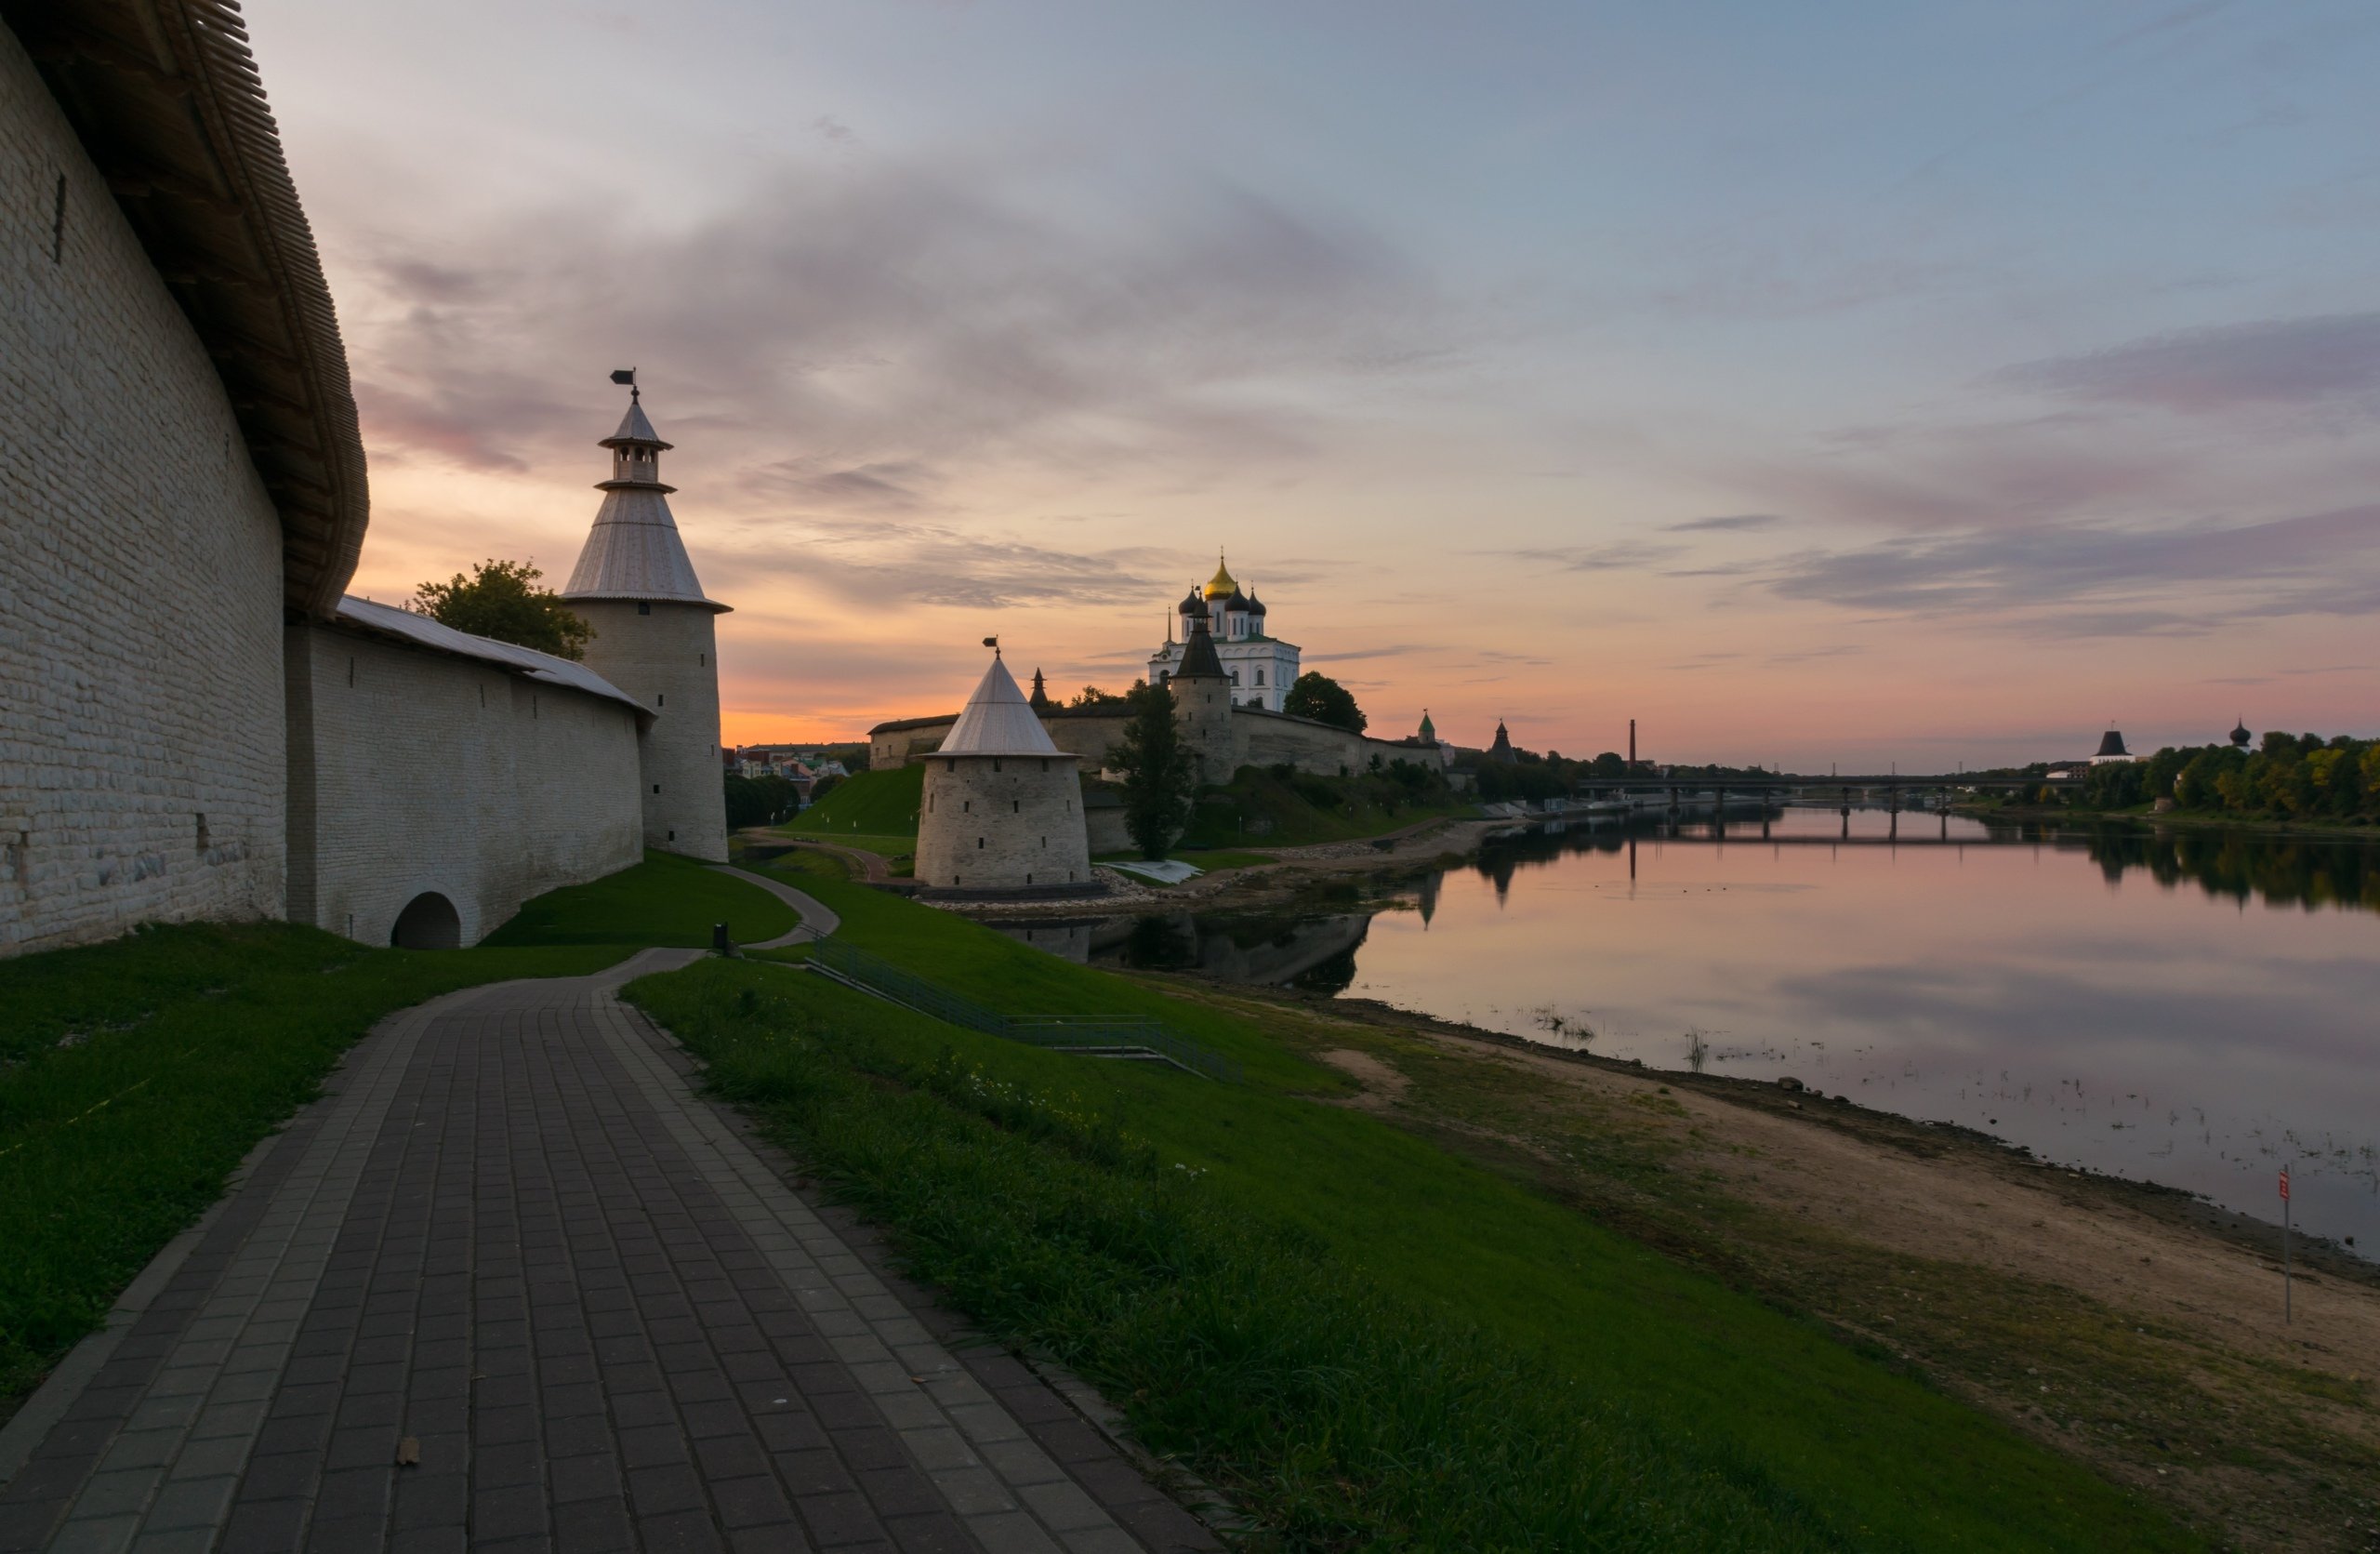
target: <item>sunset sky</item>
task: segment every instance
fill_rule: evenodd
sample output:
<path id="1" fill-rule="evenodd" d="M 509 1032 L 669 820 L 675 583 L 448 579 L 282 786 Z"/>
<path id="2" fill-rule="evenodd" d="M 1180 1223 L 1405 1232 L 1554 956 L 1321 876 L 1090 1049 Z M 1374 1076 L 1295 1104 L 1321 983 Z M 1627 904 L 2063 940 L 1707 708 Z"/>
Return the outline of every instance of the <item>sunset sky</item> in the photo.
<path id="1" fill-rule="evenodd" d="M 1523 745 L 1580 756 L 1620 746 L 1633 715 L 1654 759 L 1939 767 L 2087 753 L 2112 719 L 2138 750 L 2250 726 L 2374 734 L 2380 701 L 2380 10 L 2367 4 L 1583 5 L 979 0 L 698 0 L 663 5 L 246 0 L 255 43 L 341 310 L 372 462 L 374 521 L 354 591 L 390 601 L 486 555 L 532 558 L 560 582 L 592 520 L 622 395 L 605 374 L 638 365 L 688 546 L 721 618 L 725 737 L 735 741 L 829 738 L 959 702 L 992 632 L 1064 690 L 1131 682 L 1176 600 L 1223 549 L 1287 636 L 1395 736 L 1429 710 L 1443 736 L 1484 745 L 1501 715 Z"/>

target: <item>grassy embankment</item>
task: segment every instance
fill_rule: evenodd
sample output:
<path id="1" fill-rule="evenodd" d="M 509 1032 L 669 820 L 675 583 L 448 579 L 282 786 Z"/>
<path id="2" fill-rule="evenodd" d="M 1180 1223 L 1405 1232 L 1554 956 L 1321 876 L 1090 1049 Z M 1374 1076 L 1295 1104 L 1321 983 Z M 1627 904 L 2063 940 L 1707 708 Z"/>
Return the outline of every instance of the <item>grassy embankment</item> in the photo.
<path id="1" fill-rule="evenodd" d="M 996 1333 L 1056 1354 L 1097 1381 L 1153 1446 L 1190 1460 L 1297 1547 L 2186 1548 L 2194 1540 L 2088 1473 L 1820 1331 L 1371 1115 L 1322 1104 L 1348 1082 L 1304 1060 L 1264 1017 L 1168 996 L 1153 985 L 1064 963 L 954 917 L 812 874 L 801 881 L 841 914 L 852 942 L 1012 1015 L 1149 1014 L 1246 1063 L 1250 1083 L 1227 1088 L 1164 1071 L 1066 1058 L 942 1026 L 765 966 L 710 963 L 630 990 L 711 1063 L 714 1079 L 862 1209 L 892 1227 L 919 1272 Z"/>
<path id="2" fill-rule="evenodd" d="M 439 952 L 375 949 L 285 923 L 151 926 L 112 942 L 0 961 L 0 1412 L 103 1318 L 120 1292 L 168 1240 L 221 1194 L 226 1176 L 253 1146 L 311 1096 L 342 1053 L 384 1016 L 456 989 L 518 977 L 587 975 L 645 945 L 707 945 L 711 923 L 727 918 L 742 936 L 764 937 L 791 926 L 795 914 L 764 893 L 680 858 L 656 856 L 602 882 L 537 898 L 482 949 Z"/>
<path id="3" fill-rule="evenodd" d="M 1392 790 L 1381 779 L 1302 777 L 1292 780 L 1246 767 L 1231 784 L 1205 791 L 1186 833 L 1169 855 L 1209 870 L 1243 867 L 1272 861 L 1268 854 L 1249 849 L 1248 821 L 1258 823 L 1263 843 L 1285 846 L 1368 838 L 1433 817 L 1472 814 L 1466 804 L 1423 805 L 1382 802 Z M 826 799 L 780 829 L 788 836 L 828 841 L 894 858 L 914 853 L 925 768 L 915 764 L 887 771 L 862 773 L 839 785 Z M 1130 859 L 1138 854 L 1119 853 L 1102 857 Z"/>
<path id="4" fill-rule="evenodd" d="M 551 892 L 525 903 L 515 916 L 483 941 L 484 947 L 615 945 L 708 948 L 714 924 L 724 922 L 736 943 L 764 940 L 783 935 L 798 924 L 799 913 L 766 893 L 687 857 L 649 852 L 641 864 L 597 881 Z"/>
<path id="5" fill-rule="evenodd" d="M 1267 769 L 1243 767 L 1230 783 L 1203 791 L 1179 847 L 1185 851 L 1265 846 L 1289 846 L 1368 839 L 1438 817 L 1468 817 L 1476 813 L 1476 806 L 1466 803 L 1416 804 L 1401 796 L 1392 781 L 1376 777 L 1284 777 Z"/>
<path id="6" fill-rule="evenodd" d="M 887 770 L 858 773 L 836 785 L 826 797 L 778 829 L 789 836 L 825 841 L 895 858 L 914 854 L 924 773 L 922 765 L 913 764 Z"/>

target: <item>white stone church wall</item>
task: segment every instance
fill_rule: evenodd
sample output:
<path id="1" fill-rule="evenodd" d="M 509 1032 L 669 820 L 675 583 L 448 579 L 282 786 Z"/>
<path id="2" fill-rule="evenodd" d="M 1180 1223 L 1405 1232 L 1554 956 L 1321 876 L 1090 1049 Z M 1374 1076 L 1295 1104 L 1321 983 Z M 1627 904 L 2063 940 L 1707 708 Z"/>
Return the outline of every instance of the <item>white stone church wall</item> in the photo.
<path id="1" fill-rule="evenodd" d="M 0 462 L 0 955 L 99 940 L 147 921 L 277 917 L 284 908 L 284 759 L 281 696 L 282 530 L 210 360 L 13 33 L 0 26 L 0 405 L 8 456 Z"/>
<path id="2" fill-rule="evenodd" d="M 287 656 L 293 743 L 289 916 L 369 944 L 387 945 L 398 916 L 416 896 L 435 891 L 456 908 L 464 945 L 475 943 L 511 917 L 523 900 L 548 890 L 601 877 L 638 862 L 643 840 L 637 715 L 623 702 L 532 681 L 472 661 L 332 626 L 291 627 Z"/>

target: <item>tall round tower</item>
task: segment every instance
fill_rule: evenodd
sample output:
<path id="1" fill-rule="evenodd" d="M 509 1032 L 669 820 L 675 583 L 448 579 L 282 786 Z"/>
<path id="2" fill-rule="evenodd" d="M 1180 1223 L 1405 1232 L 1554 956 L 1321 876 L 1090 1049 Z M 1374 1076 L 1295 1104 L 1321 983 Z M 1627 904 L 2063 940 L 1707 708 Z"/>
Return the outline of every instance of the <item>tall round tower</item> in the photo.
<path id="1" fill-rule="evenodd" d="M 931 889 L 975 892 L 1057 892 L 1093 885 L 1078 773 L 1078 755 L 1059 750 L 996 651 L 996 657 L 937 751 L 922 759 L 925 772 L 914 870 L 918 882 Z"/>
<path id="2" fill-rule="evenodd" d="M 613 451 L 613 477 L 597 485 L 605 495 L 584 549 L 561 596 L 594 631 L 584 655 L 588 666 L 655 713 L 641 743 L 645 845 L 713 861 L 727 858 L 714 618 L 731 607 L 705 598 L 666 498 L 675 488 L 659 481 L 658 455 L 672 446 L 655 434 L 630 378 L 631 402 L 617 431 L 599 445 Z"/>
<path id="3" fill-rule="evenodd" d="M 1233 686 L 1216 651 L 1207 620 L 1193 618 L 1180 665 L 1169 684 L 1175 700 L 1175 720 L 1183 743 L 1193 754 L 1198 781 L 1208 784 L 1230 783 L 1239 764 L 1232 724 Z"/>

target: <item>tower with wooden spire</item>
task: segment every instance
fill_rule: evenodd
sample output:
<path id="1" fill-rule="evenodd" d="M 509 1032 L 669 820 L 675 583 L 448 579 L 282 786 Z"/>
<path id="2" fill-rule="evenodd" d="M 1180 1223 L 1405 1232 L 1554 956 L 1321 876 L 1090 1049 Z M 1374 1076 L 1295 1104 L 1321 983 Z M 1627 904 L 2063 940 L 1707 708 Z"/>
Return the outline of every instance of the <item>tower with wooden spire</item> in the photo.
<path id="1" fill-rule="evenodd" d="M 644 845 L 717 862 L 727 857 L 721 768 L 715 618 L 731 608 L 704 595 L 666 498 L 676 489 L 659 480 L 658 457 L 673 445 L 661 439 L 643 412 L 631 371 L 613 375 L 631 389 L 630 402 L 616 432 L 600 442 L 613 456 L 612 476 L 596 486 L 605 493 L 594 525 L 561 597 L 589 623 L 594 634 L 584 654 L 588 666 L 654 713 L 641 743 Z"/>

